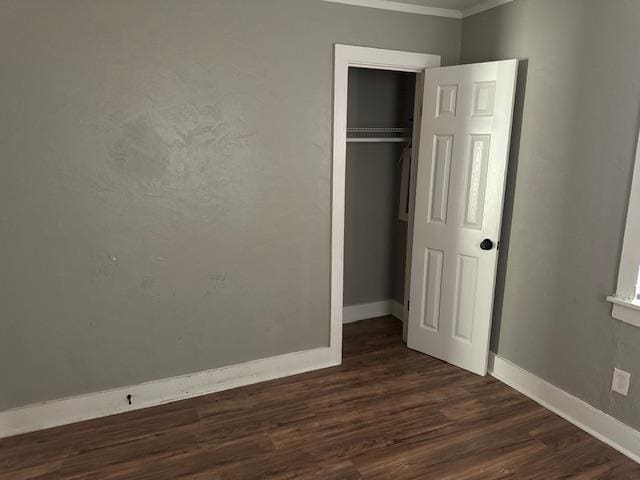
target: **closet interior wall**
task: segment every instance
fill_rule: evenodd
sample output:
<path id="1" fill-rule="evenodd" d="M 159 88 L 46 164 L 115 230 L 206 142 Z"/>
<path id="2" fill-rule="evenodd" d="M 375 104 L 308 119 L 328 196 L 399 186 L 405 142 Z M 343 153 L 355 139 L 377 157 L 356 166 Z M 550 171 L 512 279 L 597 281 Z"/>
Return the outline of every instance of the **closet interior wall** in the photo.
<path id="1" fill-rule="evenodd" d="M 407 222 L 399 219 L 399 204 L 402 167 L 401 156 L 408 142 L 348 142 L 346 154 L 346 175 L 344 301 L 345 306 L 382 301 L 392 299 L 403 304 L 407 234 Z M 410 129 L 407 133 L 387 134 L 392 137 L 410 137 L 415 93 L 415 74 L 410 73 L 358 68 L 350 68 L 348 82 L 348 105 L 347 122 L 348 128 L 369 128 L 402 127 Z"/>

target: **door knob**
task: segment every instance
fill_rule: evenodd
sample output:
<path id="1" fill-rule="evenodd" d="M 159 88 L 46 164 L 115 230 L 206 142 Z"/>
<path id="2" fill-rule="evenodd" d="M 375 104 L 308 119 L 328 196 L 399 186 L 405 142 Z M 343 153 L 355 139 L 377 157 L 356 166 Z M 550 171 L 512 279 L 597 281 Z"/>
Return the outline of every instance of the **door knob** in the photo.
<path id="1" fill-rule="evenodd" d="M 492 250 L 494 246 L 494 242 L 492 240 L 488 239 L 484 239 L 480 244 L 480 248 L 483 250 Z"/>

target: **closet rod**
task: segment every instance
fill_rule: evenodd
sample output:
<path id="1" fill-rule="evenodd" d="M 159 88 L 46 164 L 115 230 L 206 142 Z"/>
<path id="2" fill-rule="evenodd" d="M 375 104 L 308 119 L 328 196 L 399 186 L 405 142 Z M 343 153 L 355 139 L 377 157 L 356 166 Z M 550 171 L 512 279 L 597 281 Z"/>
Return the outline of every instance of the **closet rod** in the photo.
<path id="1" fill-rule="evenodd" d="M 399 137 L 363 137 L 361 138 L 353 137 L 351 138 L 347 138 L 347 143 L 398 143 L 409 142 L 411 138 Z"/>

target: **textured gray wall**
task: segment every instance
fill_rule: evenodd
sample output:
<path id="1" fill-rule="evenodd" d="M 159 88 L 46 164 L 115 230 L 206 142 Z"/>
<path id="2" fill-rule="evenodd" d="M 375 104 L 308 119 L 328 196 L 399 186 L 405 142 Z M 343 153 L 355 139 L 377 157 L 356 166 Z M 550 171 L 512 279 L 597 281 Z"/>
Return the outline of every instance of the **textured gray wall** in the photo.
<path id="1" fill-rule="evenodd" d="M 394 291 L 394 271 L 396 256 L 396 230 L 398 185 L 400 180 L 400 174 L 395 162 L 401 153 L 401 148 L 396 144 L 356 143 L 347 146 L 345 222 L 344 291 L 343 302 L 345 306 L 391 299 Z"/>
<path id="2" fill-rule="evenodd" d="M 393 299 L 403 303 L 406 238 L 406 223 L 398 220 L 398 207 L 400 190 L 401 168 L 399 161 L 405 144 L 391 143 L 347 143 L 345 230 L 344 304 L 348 305 Z M 410 127 L 413 108 L 415 85 L 415 74 L 354 68 L 349 71 L 348 127 Z"/>
<path id="3" fill-rule="evenodd" d="M 503 357 L 635 427 L 640 427 L 640 329 L 613 320 L 605 296 L 614 292 L 639 124 L 640 104 L 640 63 L 639 48 L 640 2 L 633 0 L 517 0 L 506 5 L 463 20 L 462 62 L 466 63 L 512 58 L 524 59 L 519 82 L 498 282 L 492 349 Z M 628 398 L 609 392 L 613 366 L 632 372 L 632 384 Z"/>
<path id="4" fill-rule="evenodd" d="M 312 0 L 100 0 L 0 0 L 0 145 L 3 164 L 0 179 L 0 409 L 227 365 L 328 344 L 329 320 L 331 125 L 333 43 L 345 43 L 442 54 L 444 63 L 458 62 L 461 21 L 358 8 Z"/>

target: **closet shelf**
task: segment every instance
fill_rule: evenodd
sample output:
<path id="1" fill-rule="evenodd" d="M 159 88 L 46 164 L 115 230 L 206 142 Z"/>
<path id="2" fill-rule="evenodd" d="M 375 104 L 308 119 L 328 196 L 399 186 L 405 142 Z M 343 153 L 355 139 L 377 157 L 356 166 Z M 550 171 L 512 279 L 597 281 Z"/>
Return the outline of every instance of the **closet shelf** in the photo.
<path id="1" fill-rule="evenodd" d="M 410 128 L 396 127 L 380 127 L 382 128 L 374 127 L 365 127 L 363 128 L 360 127 L 356 128 L 347 128 L 347 133 L 406 133 L 410 131 Z"/>
<path id="2" fill-rule="evenodd" d="M 387 142 L 392 143 L 401 143 L 410 141 L 410 136 L 405 136 L 400 137 L 398 136 L 381 136 L 380 134 L 395 134 L 410 133 L 410 129 L 402 127 L 359 127 L 355 128 L 347 128 L 347 143 L 383 143 Z M 349 136 L 349 134 L 379 134 L 378 136 Z"/>
<path id="3" fill-rule="evenodd" d="M 411 139 L 408 137 L 348 137 L 346 141 L 349 143 L 398 143 L 409 142 Z"/>

